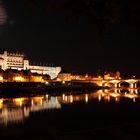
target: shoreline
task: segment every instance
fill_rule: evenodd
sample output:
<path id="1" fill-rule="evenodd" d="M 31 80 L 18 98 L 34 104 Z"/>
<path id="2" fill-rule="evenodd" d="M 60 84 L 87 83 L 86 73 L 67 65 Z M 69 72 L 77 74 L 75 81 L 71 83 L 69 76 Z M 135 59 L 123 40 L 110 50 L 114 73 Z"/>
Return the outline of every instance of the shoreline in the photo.
<path id="1" fill-rule="evenodd" d="M 30 95 L 28 96 L 33 95 L 46 94 L 46 93 L 50 95 L 57 95 L 61 93 L 62 95 L 64 91 L 65 92 L 69 92 L 73 91 L 77 92 L 81 91 L 82 92 L 92 92 L 98 90 L 103 89 L 105 88 L 89 83 L 81 83 L 79 82 L 75 83 L 71 82 L 67 82 L 64 84 L 63 84 L 59 82 L 53 82 L 48 84 L 40 83 L 35 83 L 29 82 L 31 83 L 19 82 L 9 82 L 5 83 L 0 83 L 0 96 L 13 96 Z"/>

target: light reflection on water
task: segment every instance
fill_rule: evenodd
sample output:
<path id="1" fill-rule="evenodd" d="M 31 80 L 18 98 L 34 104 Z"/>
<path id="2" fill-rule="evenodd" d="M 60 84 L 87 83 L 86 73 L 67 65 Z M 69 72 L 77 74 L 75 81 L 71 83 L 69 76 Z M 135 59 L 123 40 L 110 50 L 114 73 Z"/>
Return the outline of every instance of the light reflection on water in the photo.
<path id="1" fill-rule="evenodd" d="M 35 112 L 44 110 L 55 109 L 59 109 L 61 108 L 61 104 L 58 102 L 57 97 L 50 97 L 49 99 L 44 97 L 45 96 L 39 96 L 37 97 L 15 98 L 4 98 L 0 99 L 0 124 L 8 125 L 6 124 L 10 123 L 19 122 L 23 122 L 25 119 L 29 117 L 31 112 Z"/>
<path id="2" fill-rule="evenodd" d="M 25 119 L 30 117 L 30 113 L 44 110 L 61 109 L 61 107 L 65 104 L 71 104 L 81 102 L 89 103 L 87 102 L 91 101 L 95 101 L 107 103 L 112 102 L 119 103 L 122 98 L 126 98 L 130 100 L 135 103 L 137 101 L 139 101 L 140 96 L 138 93 L 140 92 L 137 90 L 132 90 L 120 92 L 122 91 L 118 90 L 114 89 L 116 90 L 98 90 L 98 91 L 93 93 L 77 94 L 72 94 L 66 95 L 66 93 L 58 96 L 42 95 L 36 97 L 32 97 L 12 98 L 1 98 L 0 101 L 0 124 L 5 125 L 11 124 L 12 123 L 16 123 L 23 122 Z"/>

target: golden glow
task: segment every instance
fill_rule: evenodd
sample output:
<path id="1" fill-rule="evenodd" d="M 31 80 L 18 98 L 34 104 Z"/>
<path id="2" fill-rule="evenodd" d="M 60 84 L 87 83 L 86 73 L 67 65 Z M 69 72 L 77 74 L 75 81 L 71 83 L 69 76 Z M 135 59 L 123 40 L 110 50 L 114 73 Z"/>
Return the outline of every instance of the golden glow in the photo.
<path id="1" fill-rule="evenodd" d="M 121 81 L 117 80 L 111 80 L 112 83 L 119 83 Z"/>
<path id="2" fill-rule="evenodd" d="M 37 102 L 41 101 L 43 98 L 44 97 L 34 97 L 31 99 Z"/>
<path id="3" fill-rule="evenodd" d="M 70 102 L 73 103 L 73 96 L 71 94 L 70 98 Z"/>
<path id="4" fill-rule="evenodd" d="M 49 95 L 47 93 L 46 95 L 46 99 L 48 99 Z"/>
<path id="5" fill-rule="evenodd" d="M 110 93 L 110 96 L 114 97 L 114 98 L 122 96 L 118 93 Z"/>
<path id="6" fill-rule="evenodd" d="M 138 90 L 136 88 L 135 93 L 138 94 Z"/>
<path id="7" fill-rule="evenodd" d="M 100 86 L 103 86 L 103 83 L 102 82 L 98 82 L 99 87 Z"/>
<path id="8" fill-rule="evenodd" d="M 40 103 L 42 106 L 43 101 L 41 98 Z"/>
<path id="9" fill-rule="evenodd" d="M 117 93 L 117 89 L 115 94 L 113 90 L 110 91 L 109 89 L 107 93 L 102 93 L 102 90 L 100 90 L 95 93 L 95 92 L 88 94 L 73 94 L 66 96 L 65 94 L 54 97 L 53 98 L 50 94 L 48 98 L 48 94 L 40 96 L 35 97 L 19 98 L 15 98 L 11 99 L 1 98 L 0 101 L 0 107 L 1 111 L 0 113 L 0 117 L 2 117 L 1 121 L 2 121 L 7 118 L 7 122 L 6 121 L 3 123 L 11 122 L 13 122 L 25 119 L 25 117 L 29 117 L 31 111 L 32 112 L 40 111 L 48 109 L 53 109 L 55 108 L 60 109 L 61 107 L 61 102 L 62 104 L 62 105 L 67 104 L 72 104 L 72 103 L 81 101 L 84 103 L 85 101 L 88 105 L 88 102 L 91 100 L 97 102 L 102 100 L 103 102 L 101 103 L 105 103 L 104 102 L 108 104 L 110 101 L 117 104 L 122 98 L 122 102 L 123 100 L 123 98 L 131 98 L 129 99 L 132 103 L 140 100 L 140 96 L 136 94 L 134 94 L 135 92 L 135 89 L 133 89 L 134 92 L 132 95 L 130 92 L 130 90 L 127 90 L 126 94 L 121 93 Z M 49 99 L 47 100 L 43 100 L 47 98 Z"/>
<path id="10" fill-rule="evenodd" d="M 61 79 L 59 78 L 57 78 L 57 81 L 61 81 Z"/>
<path id="11" fill-rule="evenodd" d="M 129 80 L 125 80 L 125 82 L 132 83 L 134 83 L 138 81 L 134 79 L 127 79 Z"/>
<path id="12" fill-rule="evenodd" d="M 63 84 L 65 84 L 65 81 L 62 81 Z"/>
<path id="13" fill-rule="evenodd" d="M 85 78 L 88 78 L 88 74 L 87 75 L 86 73 Z"/>
<path id="14" fill-rule="evenodd" d="M 108 86 L 108 83 L 105 83 L 104 86 Z"/>
<path id="15" fill-rule="evenodd" d="M 117 104 L 120 100 L 117 96 L 115 99 L 115 100 Z"/>
<path id="16" fill-rule="evenodd" d="M 15 97 L 14 102 L 17 106 L 22 106 L 23 102 L 25 99 L 23 98 L 16 98 Z"/>
<path id="17" fill-rule="evenodd" d="M 130 83 L 130 88 L 134 88 L 134 83 Z"/>
<path id="18" fill-rule="evenodd" d="M 118 84 L 116 82 L 114 85 L 116 89 L 118 85 Z"/>
<path id="19" fill-rule="evenodd" d="M 101 94 L 103 98 L 106 94 L 104 93 L 103 93 Z"/>
<path id="20" fill-rule="evenodd" d="M 106 93 L 108 93 L 108 90 L 106 89 L 103 91 Z"/>
<path id="21" fill-rule="evenodd" d="M 137 95 L 133 94 L 125 94 L 125 97 L 132 99 L 138 97 Z"/>
<path id="22" fill-rule="evenodd" d="M 22 82 L 26 80 L 21 76 L 17 76 L 13 78 L 15 79 L 14 80 L 18 82 Z"/>
<path id="23" fill-rule="evenodd" d="M 35 82 L 44 82 L 44 79 L 43 81 L 42 76 L 32 76 L 32 81 Z"/>
<path id="24" fill-rule="evenodd" d="M 104 97 L 105 101 L 111 102 L 110 101 L 110 95 L 108 95 Z"/>
<path id="25" fill-rule="evenodd" d="M 88 94 L 86 94 L 85 97 L 85 101 L 87 104 L 88 100 Z"/>
<path id="26" fill-rule="evenodd" d="M 102 96 L 101 95 L 98 95 L 98 100 L 100 103 Z"/>
<path id="27" fill-rule="evenodd" d="M 48 85 L 50 83 L 46 81 L 45 84 Z"/>
<path id="28" fill-rule="evenodd" d="M 3 102 L 3 99 L 0 99 L 0 104 L 4 103 Z"/>
<path id="29" fill-rule="evenodd" d="M 3 108 L 3 99 L 0 99 L 0 109 Z"/>
<path id="30" fill-rule="evenodd" d="M 0 81 L 3 81 L 3 77 L 1 75 L 0 77 Z"/>
<path id="31" fill-rule="evenodd" d="M 63 101 L 65 100 L 65 94 L 62 95 Z"/>
<path id="32" fill-rule="evenodd" d="M 34 105 L 34 101 L 32 99 L 31 101 L 31 105 L 33 106 Z"/>
<path id="33" fill-rule="evenodd" d="M 66 95 L 65 97 L 65 101 L 67 102 L 68 101 L 68 97 Z"/>

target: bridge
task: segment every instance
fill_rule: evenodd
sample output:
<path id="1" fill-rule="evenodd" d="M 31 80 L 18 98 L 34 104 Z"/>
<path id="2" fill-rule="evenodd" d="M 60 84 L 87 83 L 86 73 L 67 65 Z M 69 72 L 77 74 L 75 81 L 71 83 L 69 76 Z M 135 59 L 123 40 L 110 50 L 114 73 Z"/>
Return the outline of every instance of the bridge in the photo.
<path id="1" fill-rule="evenodd" d="M 140 79 L 115 79 L 111 80 L 86 80 L 84 81 L 85 80 L 81 81 L 78 82 L 89 83 L 93 83 L 99 85 L 97 86 L 108 87 L 121 88 L 124 86 L 121 84 L 125 83 L 129 84 L 129 87 L 128 88 L 134 89 L 138 88 L 138 83 L 140 83 Z"/>
<path id="2" fill-rule="evenodd" d="M 110 87 L 111 84 L 112 86 L 111 87 L 117 88 L 121 88 L 122 87 L 122 83 L 128 83 L 129 85 L 128 89 L 129 88 L 134 89 L 134 88 L 138 88 L 138 84 L 140 81 L 140 79 L 121 79 L 119 80 L 105 80 L 99 81 L 97 82 L 96 80 L 96 84 L 104 87 Z"/>

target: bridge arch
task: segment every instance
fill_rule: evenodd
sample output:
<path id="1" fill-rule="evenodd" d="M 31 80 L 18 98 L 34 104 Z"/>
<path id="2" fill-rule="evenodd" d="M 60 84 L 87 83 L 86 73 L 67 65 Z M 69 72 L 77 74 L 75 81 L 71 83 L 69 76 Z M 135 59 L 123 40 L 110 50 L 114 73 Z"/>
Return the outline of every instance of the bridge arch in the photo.
<path id="1" fill-rule="evenodd" d="M 137 88 L 140 88 L 140 81 L 137 81 L 135 84 L 136 89 Z"/>
<path id="2" fill-rule="evenodd" d="M 100 86 L 106 87 L 119 88 L 125 88 L 136 89 L 137 87 L 140 88 L 140 80 L 134 79 L 127 79 L 123 80 L 110 80 L 96 81 L 95 83 L 95 81 L 93 82 Z"/>
<path id="3" fill-rule="evenodd" d="M 114 83 L 110 82 L 103 82 L 102 85 L 104 87 L 114 87 L 115 86 Z"/>
<path id="4" fill-rule="evenodd" d="M 121 88 L 129 88 L 130 87 L 130 83 L 125 81 L 122 81 L 118 83 L 118 87 Z"/>

